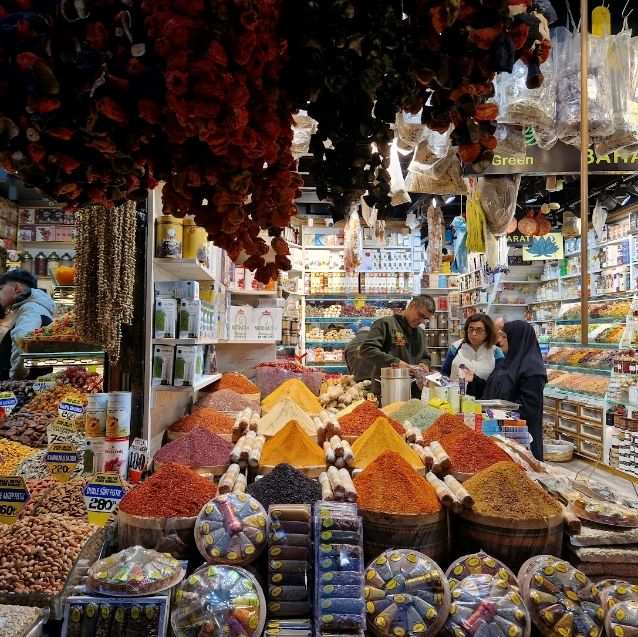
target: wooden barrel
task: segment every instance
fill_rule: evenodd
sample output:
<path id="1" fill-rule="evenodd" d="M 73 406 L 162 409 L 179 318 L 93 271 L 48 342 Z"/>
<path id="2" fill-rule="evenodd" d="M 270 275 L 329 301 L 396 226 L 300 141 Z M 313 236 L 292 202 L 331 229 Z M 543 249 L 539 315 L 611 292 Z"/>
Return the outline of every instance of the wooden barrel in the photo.
<path id="1" fill-rule="evenodd" d="M 397 514 L 366 510 L 360 508 L 359 513 L 363 518 L 364 550 L 366 562 L 373 560 L 386 550 L 393 548 L 403 548 L 420 552 L 430 557 L 440 564 L 444 563 L 448 560 L 449 542 L 449 531 L 447 510 L 429 514 Z"/>
<path id="2" fill-rule="evenodd" d="M 177 559 L 186 559 L 201 558 L 195 542 L 194 529 L 197 517 L 187 518 L 148 518 L 135 516 L 118 511 L 118 550 L 122 550 L 131 546 L 139 545 L 145 548 L 154 549 L 160 552 L 167 552 Z"/>
<path id="3" fill-rule="evenodd" d="M 563 516 L 559 515 L 533 520 L 510 520 L 486 516 L 469 511 L 462 511 L 451 515 L 452 545 L 455 557 L 481 551 L 503 562 L 516 573 L 525 561 L 531 557 L 544 554 L 561 555 L 563 539 Z"/>

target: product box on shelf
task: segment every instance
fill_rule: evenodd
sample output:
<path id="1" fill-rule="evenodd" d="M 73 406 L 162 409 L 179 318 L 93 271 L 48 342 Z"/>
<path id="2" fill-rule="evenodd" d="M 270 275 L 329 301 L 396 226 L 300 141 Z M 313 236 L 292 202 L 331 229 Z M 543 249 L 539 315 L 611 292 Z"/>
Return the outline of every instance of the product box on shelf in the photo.
<path id="1" fill-rule="evenodd" d="M 62 242 L 71 242 L 75 240 L 75 226 L 55 226 L 55 241 Z"/>
<path id="2" fill-rule="evenodd" d="M 175 338 L 176 334 L 177 316 L 178 307 L 176 298 L 165 298 L 159 297 L 155 299 L 154 338 Z"/>
<path id="3" fill-rule="evenodd" d="M 50 242 L 56 240 L 56 230 L 55 226 L 35 226 L 35 240 L 39 242 Z"/>
<path id="4" fill-rule="evenodd" d="M 154 345 L 153 350 L 152 381 L 152 385 L 172 385 L 174 364 L 175 350 L 174 346 L 166 345 Z"/>
<path id="5" fill-rule="evenodd" d="M 202 302 L 198 300 L 182 299 L 179 304 L 179 338 L 198 338 L 201 336 L 202 314 Z"/>
<path id="6" fill-rule="evenodd" d="M 202 378 L 203 364 L 203 346 L 179 345 L 175 349 L 175 356 L 174 377 L 173 384 L 176 386 L 192 386 Z"/>
<path id="7" fill-rule="evenodd" d="M 64 210 L 60 208 L 37 208 L 35 211 L 35 222 L 41 224 L 61 224 L 66 223 Z"/>
<path id="8" fill-rule="evenodd" d="M 36 210 L 33 208 L 20 208 L 19 211 L 18 221 L 20 225 L 34 225 L 36 222 Z"/>
<path id="9" fill-rule="evenodd" d="M 35 227 L 31 226 L 29 227 L 23 227 L 19 228 L 18 233 L 18 241 L 25 242 L 31 242 L 35 241 Z"/>
<path id="10" fill-rule="evenodd" d="M 255 337 L 258 340 L 275 340 L 280 341 L 282 336 L 282 308 L 273 308 L 259 307 L 253 309 L 253 322 Z"/>
<path id="11" fill-rule="evenodd" d="M 191 280 L 176 281 L 176 298 L 184 300 L 200 300 L 200 287 L 199 282 Z"/>
<path id="12" fill-rule="evenodd" d="M 247 305 L 239 306 L 230 306 L 229 324 L 230 326 L 229 340 L 250 340 L 254 338 L 253 311 L 252 307 Z"/>
<path id="13" fill-rule="evenodd" d="M 155 297 L 170 298 L 176 298 L 176 281 L 154 281 L 154 287 Z"/>

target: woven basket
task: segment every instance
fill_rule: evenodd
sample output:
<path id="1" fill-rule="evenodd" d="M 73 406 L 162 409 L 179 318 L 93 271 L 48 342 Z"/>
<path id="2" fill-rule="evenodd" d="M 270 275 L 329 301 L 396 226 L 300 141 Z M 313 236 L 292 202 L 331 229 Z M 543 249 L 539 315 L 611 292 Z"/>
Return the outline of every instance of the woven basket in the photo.
<path id="1" fill-rule="evenodd" d="M 574 451 L 574 444 L 568 441 L 558 440 L 552 440 L 544 443 L 544 461 L 555 462 L 568 462 L 572 460 Z"/>

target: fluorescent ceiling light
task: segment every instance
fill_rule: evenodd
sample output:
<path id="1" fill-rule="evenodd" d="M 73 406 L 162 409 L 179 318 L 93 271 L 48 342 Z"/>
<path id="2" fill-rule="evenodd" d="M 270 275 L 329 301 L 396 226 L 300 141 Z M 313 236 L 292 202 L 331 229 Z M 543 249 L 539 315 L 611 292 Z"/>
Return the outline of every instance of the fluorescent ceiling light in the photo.
<path id="1" fill-rule="evenodd" d="M 448 204 L 454 201 L 456 197 L 454 196 L 450 196 L 445 199 L 445 203 Z"/>
<path id="2" fill-rule="evenodd" d="M 538 197 L 537 196 L 526 200 L 526 203 L 535 203 L 538 199 Z"/>

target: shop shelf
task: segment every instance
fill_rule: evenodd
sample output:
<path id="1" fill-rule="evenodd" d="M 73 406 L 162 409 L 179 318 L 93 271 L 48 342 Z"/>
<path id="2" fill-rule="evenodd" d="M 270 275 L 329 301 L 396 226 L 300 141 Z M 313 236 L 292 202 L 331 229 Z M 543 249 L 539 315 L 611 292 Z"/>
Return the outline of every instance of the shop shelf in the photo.
<path id="1" fill-rule="evenodd" d="M 328 323 L 333 322 L 338 323 L 359 322 L 363 320 L 373 320 L 380 317 L 306 317 L 304 322 Z"/>
<path id="2" fill-rule="evenodd" d="M 210 345 L 218 343 L 218 339 L 210 337 L 206 337 L 202 338 L 187 338 L 181 339 L 177 338 L 173 339 L 168 338 L 163 338 L 153 339 L 152 342 L 155 345 Z"/>
<path id="3" fill-rule="evenodd" d="M 306 341 L 305 345 L 313 347 L 344 347 L 348 345 L 349 341 Z"/>
<path id="4" fill-rule="evenodd" d="M 153 262 L 156 267 L 163 270 L 167 273 L 181 280 L 193 280 L 200 281 L 215 280 L 212 272 L 195 259 L 183 259 L 161 258 L 156 257 Z"/>
<path id="5" fill-rule="evenodd" d="M 574 278 L 581 277 L 581 273 L 573 273 L 575 274 L 561 275 L 560 278 L 561 280 Z"/>
<path id="6" fill-rule="evenodd" d="M 581 455 L 589 459 L 598 460 L 602 459 L 603 448 L 602 443 L 597 442 L 588 440 L 584 438 L 579 438 L 578 441 L 577 452 Z"/>
<path id="7" fill-rule="evenodd" d="M 222 374 L 214 374 L 205 376 L 198 382 L 191 386 L 156 385 L 152 387 L 153 390 L 160 391 L 171 391 L 194 392 L 202 389 L 215 382 L 221 378 Z"/>
<path id="8" fill-rule="evenodd" d="M 547 396 L 545 397 L 544 398 L 544 408 L 547 409 L 547 408 L 551 409 L 555 411 L 559 409 L 559 400 L 556 398 L 548 396 Z"/>
<path id="9" fill-rule="evenodd" d="M 595 249 L 600 248 L 611 245 L 621 243 L 625 241 L 629 241 L 631 239 L 625 235 L 624 237 L 616 239 L 604 241 L 605 242 L 600 242 L 594 245 L 588 246 L 591 249 Z"/>
<path id="10" fill-rule="evenodd" d="M 276 296 L 277 292 L 273 290 L 248 290 L 230 287 L 226 289 L 230 294 L 241 296 Z"/>
<path id="11" fill-rule="evenodd" d="M 590 440 L 602 443 L 603 434 L 602 423 L 597 424 L 581 421 L 579 424 L 579 435 Z"/>
<path id="12" fill-rule="evenodd" d="M 394 300 L 403 301 L 412 297 L 412 294 L 390 293 L 385 294 L 373 293 L 362 293 L 344 292 L 342 293 L 315 293 L 307 294 L 306 297 L 310 297 L 312 301 L 319 301 L 323 300 L 327 301 L 332 300 L 343 301 L 345 297 L 350 298 L 354 301 L 364 298 L 367 300 L 377 300 L 386 302 L 390 302 Z"/>
<path id="13" fill-rule="evenodd" d="M 235 340 L 229 339 L 227 340 L 218 340 L 216 345 L 273 345 L 277 344 L 277 341 L 270 339 L 241 339 Z"/>
<path id="14" fill-rule="evenodd" d="M 561 414 L 577 417 L 579 412 L 578 409 L 578 403 L 573 401 L 567 400 L 562 400 L 560 405 L 559 412 Z"/>
<path id="15" fill-rule="evenodd" d="M 590 406 L 581 404 L 579 407 L 579 414 L 582 419 L 592 422 L 602 424 L 603 420 L 604 412 L 604 408 L 600 407 Z"/>
<path id="16" fill-rule="evenodd" d="M 570 442 L 574 445 L 574 448 L 577 448 L 578 440 L 577 436 L 574 434 L 570 434 L 565 432 L 561 432 L 559 428 L 558 433 L 559 439 L 564 440 Z"/>
<path id="17" fill-rule="evenodd" d="M 343 245 L 329 245 L 323 246 L 314 245 L 310 246 L 302 246 L 307 250 L 343 250 L 345 246 Z"/>
<path id="18" fill-rule="evenodd" d="M 613 349 L 618 350 L 620 346 L 620 343 L 588 343 L 583 347 L 598 349 Z M 554 341 L 550 340 L 545 343 L 551 346 L 574 347 L 581 346 L 581 343 L 577 342 Z"/>
<path id="19" fill-rule="evenodd" d="M 494 303 L 494 302 L 490 304 L 493 307 L 515 307 L 526 308 L 528 304 L 524 303 L 515 304 L 509 303 Z"/>
<path id="20" fill-rule="evenodd" d="M 603 324 L 622 324 L 626 322 L 625 317 L 618 318 L 608 317 L 597 317 L 589 316 L 590 323 Z M 557 319 L 555 322 L 562 325 L 578 325 L 581 323 L 580 319 Z"/>
<path id="21" fill-rule="evenodd" d="M 474 303 L 460 306 L 460 309 L 466 309 L 476 307 L 487 307 L 489 303 L 485 302 L 476 302 L 478 303 Z"/>
<path id="22" fill-rule="evenodd" d="M 611 370 L 607 369 L 603 369 L 583 367 L 573 366 L 560 364 L 546 363 L 546 367 L 549 369 L 553 369 L 562 371 L 575 372 L 598 375 L 611 375 Z"/>

